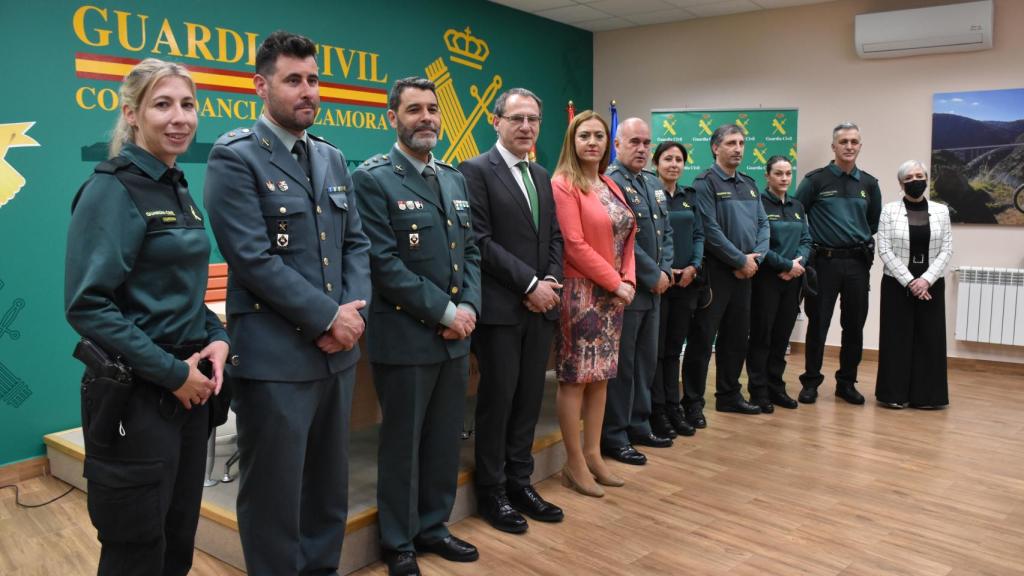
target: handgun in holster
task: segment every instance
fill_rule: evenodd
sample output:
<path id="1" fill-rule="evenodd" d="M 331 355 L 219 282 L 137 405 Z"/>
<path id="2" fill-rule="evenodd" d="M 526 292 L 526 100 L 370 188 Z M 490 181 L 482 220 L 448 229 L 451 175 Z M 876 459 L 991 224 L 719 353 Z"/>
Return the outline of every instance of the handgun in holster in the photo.
<path id="1" fill-rule="evenodd" d="M 133 386 L 133 379 L 130 368 L 118 358 L 111 358 L 109 354 L 91 340 L 83 338 L 76 346 L 72 355 L 86 366 L 87 371 L 82 383 L 83 401 L 87 403 L 86 413 L 90 415 L 88 422 L 82 422 L 89 440 L 102 447 L 108 447 L 112 444 L 116 434 L 123 434 L 123 428 L 121 421 L 124 416 Z"/>
<path id="2" fill-rule="evenodd" d="M 873 265 L 875 253 L 875 245 L 873 237 L 866 242 L 861 245 L 861 248 L 863 252 L 863 256 L 867 267 L 870 269 Z"/>

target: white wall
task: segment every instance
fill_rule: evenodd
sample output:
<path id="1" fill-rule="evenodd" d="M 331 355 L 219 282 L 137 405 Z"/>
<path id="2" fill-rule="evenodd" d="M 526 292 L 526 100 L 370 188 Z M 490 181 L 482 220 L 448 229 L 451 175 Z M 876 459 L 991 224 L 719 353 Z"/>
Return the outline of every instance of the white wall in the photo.
<path id="1" fill-rule="evenodd" d="M 987 51 L 881 60 L 859 60 L 853 46 L 853 26 L 855 14 L 954 2 L 910 0 L 841 0 L 836 2 L 597 33 L 595 37 L 595 76 L 594 99 L 604 111 L 610 99 L 618 100 L 620 119 L 635 115 L 647 118 L 653 108 L 798 107 L 800 175 L 831 160 L 831 128 L 846 119 L 860 124 L 864 143 L 858 166 L 879 178 L 885 203 L 901 196 L 894 174 L 902 161 L 912 158 L 930 162 L 932 95 L 937 92 L 1024 87 L 1024 0 L 996 0 L 995 48 Z M 957 286 L 953 269 L 961 264 L 1024 268 L 1024 227 L 958 225 L 954 227 L 954 254 L 947 276 L 947 336 L 950 356 L 1024 363 L 1024 348 L 960 342 L 954 339 Z M 864 333 L 866 348 L 878 349 L 878 290 L 881 265 L 873 266 L 871 310 Z M 840 336 L 837 309 L 828 343 L 838 345 Z"/>

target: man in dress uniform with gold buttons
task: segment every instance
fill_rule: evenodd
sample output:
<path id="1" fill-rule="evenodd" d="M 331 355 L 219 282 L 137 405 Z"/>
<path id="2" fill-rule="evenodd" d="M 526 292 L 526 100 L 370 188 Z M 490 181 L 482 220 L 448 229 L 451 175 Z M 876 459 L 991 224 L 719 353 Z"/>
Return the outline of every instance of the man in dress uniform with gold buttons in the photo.
<path id="1" fill-rule="evenodd" d="M 277 31 L 266 39 L 257 53 L 254 85 L 266 108 L 254 127 L 232 131 L 220 138 L 211 151 L 205 183 L 205 200 L 212 229 L 229 268 L 227 299 L 228 330 L 234 343 L 228 369 L 235 382 L 233 407 L 236 412 L 241 475 L 237 512 L 247 571 L 254 575 L 334 574 L 337 569 L 347 520 L 348 446 L 349 417 L 359 351 L 356 345 L 363 331 L 370 294 L 368 240 L 362 230 L 351 178 L 340 150 L 307 132 L 319 108 L 318 77 L 315 46 L 308 38 Z"/>
<path id="2" fill-rule="evenodd" d="M 431 155 L 441 129 L 441 114 L 433 82 L 420 77 L 397 80 L 390 91 L 387 118 L 397 133 L 397 142 L 388 154 L 368 159 L 353 175 L 369 240 L 373 296 L 366 337 L 382 414 L 378 461 L 378 513 L 382 554 L 391 574 L 419 574 L 416 553 L 431 552 L 451 561 L 468 562 L 478 559 L 477 548 L 451 535 L 446 525 L 455 499 L 459 462 L 459 447 L 468 378 L 470 341 L 480 309 L 480 253 L 475 243 L 466 184 L 462 174 Z"/>
<path id="3" fill-rule="evenodd" d="M 668 215 L 667 200 L 659 179 L 642 171 L 650 159 L 650 127 L 640 118 L 628 118 L 620 124 L 615 138 L 616 160 L 608 167 L 607 174 L 622 190 L 636 217 L 638 227 L 635 246 L 637 286 L 636 297 L 625 310 L 616 377 L 609 381 L 601 445 L 605 454 L 621 462 L 637 465 L 646 464 L 646 457 L 634 448 L 634 444 L 657 448 L 672 446 L 672 439 L 655 435 L 650 427 L 651 389 L 657 364 L 660 296 L 672 285 L 673 237 Z"/>

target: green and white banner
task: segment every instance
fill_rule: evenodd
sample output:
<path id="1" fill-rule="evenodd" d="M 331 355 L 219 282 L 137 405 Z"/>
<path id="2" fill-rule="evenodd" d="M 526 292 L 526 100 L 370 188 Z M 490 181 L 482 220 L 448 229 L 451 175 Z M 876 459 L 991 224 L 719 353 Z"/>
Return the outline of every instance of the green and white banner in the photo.
<path id="1" fill-rule="evenodd" d="M 745 156 L 739 170 L 752 177 L 762 189 L 766 186 L 765 165 L 770 156 L 781 155 L 788 158 L 796 171 L 798 154 L 797 141 L 798 110 L 794 109 L 758 109 L 705 110 L 697 109 L 673 109 L 652 110 L 651 125 L 653 146 L 665 141 L 678 141 L 686 147 L 689 159 L 679 182 L 689 185 L 695 177 L 712 165 L 714 161 L 710 146 L 711 135 L 718 126 L 725 124 L 735 124 L 743 130 L 745 137 Z M 795 192 L 795 184 L 790 193 Z"/>

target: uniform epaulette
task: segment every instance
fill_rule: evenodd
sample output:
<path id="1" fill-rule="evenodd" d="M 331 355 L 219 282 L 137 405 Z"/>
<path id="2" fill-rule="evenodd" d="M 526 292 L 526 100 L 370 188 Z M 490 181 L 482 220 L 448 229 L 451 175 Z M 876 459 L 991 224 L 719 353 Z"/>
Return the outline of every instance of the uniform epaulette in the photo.
<path id="1" fill-rule="evenodd" d="M 699 179 L 705 179 L 711 174 L 712 170 L 710 168 L 705 170 L 699 174 L 694 178 L 694 182 L 695 181 Z"/>
<path id="2" fill-rule="evenodd" d="M 828 167 L 826 166 L 824 167 L 820 167 L 816 169 L 812 170 L 805 174 L 805 178 L 813 176 L 819 173 L 820 173 Z"/>
<path id="3" fill-rule="evenodd" d="M 737 175 L 752 182 L 756 182 L 752 177 L 743 172 L 737 170 Z"/>
<path id="4" fill-rule="evenodd" d="M 312 139 L 318 141 L 316 142 L 321 142 L 330 146 L 333 148 L 337 149 L 337 146 L 334 145 L 329 141 L 321 137 L 307 132 L 307 135 Z"/>
<path id="5" fill-rule="evenodd" d="M 442 161 L 435 158 L 434 160 L 435 164 L 446 168 L 453 171 L 458 171 L 455 167 L 448 163 Z"/>
<path id="6" fill-rule="evenodd" d="M 606 171 L 606 175 L 610 175 L 620 170 L 621 166 L 618 164 L 613 164 L 607 168 Z"/>
<path id="7" fill-rule="evenodd" d="M 643 168 L 642 171 L 644 173 L 648 176 L 657 178 L 658 176 L 655 170 L 650 168 Z"/>
<path id="8" fill-rule="evenodd" d="M 682 185 L 684 186 L 680 186 L 683 192 L 688 193 L 696 193 L 696 189 L 692 186 L 688 186 Z"/>
<path id="9" fill-rule="evenodd" d="M 360 166 L 360 168 L 368 170 L 374 168 L 391 164 L 391 160 L 387 154 L 377 154 L 363 162 Z"/>
<path id="10" fill-rule="evenodd" d="M 114 174 L 119 170 L 128 166 L 132 163 L 127 157 L 121 156 L 117 156 L 99 163 L 93 170 L 98 173 Z"/>
<path id="11" fill-rule="evenodd" d="M 230 131 L 220 136 L 214 144 L 221 144 L 225 145 L 242 139 L 248 137 L 256 135 L 250 128 L 238 128 Z"/>

